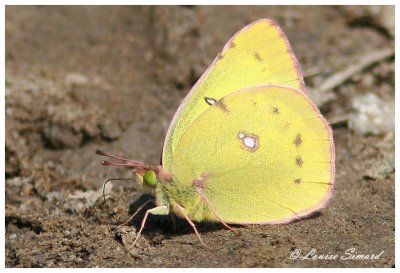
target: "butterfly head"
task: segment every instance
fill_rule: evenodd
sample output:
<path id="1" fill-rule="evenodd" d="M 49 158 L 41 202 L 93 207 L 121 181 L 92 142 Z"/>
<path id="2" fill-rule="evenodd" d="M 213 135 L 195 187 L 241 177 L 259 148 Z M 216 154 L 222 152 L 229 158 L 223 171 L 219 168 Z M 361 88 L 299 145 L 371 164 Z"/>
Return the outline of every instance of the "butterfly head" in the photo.
<path id="1" fill-rule="evenodd" d="M 138 178 L 139 183 L 143 184 L 147 188 L 154 189 L 159 182 L 166 183 L 171 182 L 173 178 L 172 174 L 165 171 L 161 165 L 157 166 L 153 166 L 145 164 L 140 162 L 111 155 L 102 151 L 96 149 L 96 154 L 118 160 L 124 162 L 120 163 L 117 163 L 104 160 L 101 161 L 101 164 L 105 166 L 118 166 L 131 167 L 133 172 Z"/>

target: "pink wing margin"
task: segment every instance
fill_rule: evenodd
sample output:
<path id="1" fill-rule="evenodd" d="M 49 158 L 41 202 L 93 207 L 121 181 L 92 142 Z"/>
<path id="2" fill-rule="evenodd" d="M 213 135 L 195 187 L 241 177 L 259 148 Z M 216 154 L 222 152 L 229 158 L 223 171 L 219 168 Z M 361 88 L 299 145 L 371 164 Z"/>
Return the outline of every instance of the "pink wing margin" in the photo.
<path id="1" fill-rule="evenodd" d="M 217 54 L 217 55 L 211 64 L 191 89 L 187 95 L 183 100 L 179 106 L 177 111 L 176 111 L 168 128 L 167 131 L 163 147 L 163 150 L 165 150 L 171 131 L 180 115 L 187 102 L 196 91 L 199 84 L 208 74 L 215 65 L 219 59 L 218 56 L 222 53 L 222 55 L 229 49 L 232 42 L 241 32 L 245 31 L 251 27 L 255 24 L 262 22 L 272 25 L 277 29 L 281 37 L 284 41 L 288 49 L 288 51 L 291 57 L 297 72 L 297 78 L 300 83 L 301 89 L 300 91 L 306 94 L 304 82 L 301 69 L 296 57 L 295 56 L 291 46 L 286 36 L 283 31 L 279 26 L 279 25 L 270 19 L 264 18 L 256 21 L 246 26 L 236 33 L 225 45 L 221 53 Z M 162 158 L 161 163 L 162 165 Z"/>

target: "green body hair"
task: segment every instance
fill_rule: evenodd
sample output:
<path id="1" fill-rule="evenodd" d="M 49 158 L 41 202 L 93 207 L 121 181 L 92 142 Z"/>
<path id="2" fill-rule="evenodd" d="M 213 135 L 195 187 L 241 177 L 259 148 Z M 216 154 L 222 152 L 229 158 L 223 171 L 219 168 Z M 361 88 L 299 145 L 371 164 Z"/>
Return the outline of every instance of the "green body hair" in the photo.
<path id="1" fill-rule="evenodd" d="M 167 205 L 172 213 L 174 208 L 177 204 L 184 208 L 186 213 L 190 219 L 198 222 L 205 221 L 210 221 L 215 222 L 217 220 L 211 210 L 207 206 L 207 205 L 202 199 L 195 186 L 182 186 L 174 180 L 170 181 L 161 181 L 153 170 L 149 170 L 144 173 L 142 178 L 144 186 L 154 190 L 156 201 L 158 206 Z"/>
<path id="2" fill-rule="evenodd" d="M 196 186 L 179 186 L 180 183 L 176 183 L 174 180 L 172 181 L 158 183 L 155 192 L 156 200 L 158 205 L 167 204 L 169 205 L 171 211 L 178 204 L 185 209 L 185 212 L 191 220 L 199 222 L 205 221 L 209 221 L 213 222 L 218 221 L 215 217 L 211 210 L 208 208 L 206 203 L 202 199 L 200 195 L 196 190 Z"/>

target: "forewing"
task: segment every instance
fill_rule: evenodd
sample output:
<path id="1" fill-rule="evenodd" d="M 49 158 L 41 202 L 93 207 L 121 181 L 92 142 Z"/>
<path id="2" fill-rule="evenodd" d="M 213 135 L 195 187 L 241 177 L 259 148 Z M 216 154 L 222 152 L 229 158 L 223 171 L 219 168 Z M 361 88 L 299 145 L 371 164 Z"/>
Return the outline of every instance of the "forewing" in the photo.
<path id="1" fill-rule="evenodd" d="M 267 19 L 261 19 L 247 26 L 234 35 L 228 42 L 210 66 L 194 86 L 180 106 L 173 119 L 168 130 L 164 145 L 162 159 L 164 168 L 169 170 L 173 153 L 179 140 L 189 125 L 200 115 L 210 107 L 205 101 L 205 98 L 210 98 L 218 100 L 234 91 L 251 86 L 271 84 L 275 84 L 299 90 L 303 90 L 304 85 L 302 75 L 299 66 L 288 41 L 281 29 L 274 22 Z"/>

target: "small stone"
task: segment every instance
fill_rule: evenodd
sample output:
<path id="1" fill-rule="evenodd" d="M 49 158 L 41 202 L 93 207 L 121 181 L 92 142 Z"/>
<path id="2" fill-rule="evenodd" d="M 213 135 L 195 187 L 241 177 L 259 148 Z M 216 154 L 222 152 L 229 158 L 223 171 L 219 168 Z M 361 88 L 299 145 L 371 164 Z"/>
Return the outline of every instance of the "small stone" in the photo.
<path id="1" fill-rule="evenodd" d="M 82 86 L 86 84 L 87 84 L 88 80 L 84 75 L 77 73 L 68 73 L 65 78 L 65 82 L 66 86 L 71 87 Z"/>
<path id="2" fill-rule="evenodd" d="M 112 120 L 108 118 L 105 118 L 101 125 L 102 135 L 105 139 L 112 140 L 118 139 L 121 136 L 122 132 L 118 122 Z"/>
<path id="3" fill-rule="evenodd" d="M 353 112 L 349 116 L 349 127 L 354 131 L 361 134 L 366 134 L 368 133 L 377 135 L 387 133 L 395 130 L 395 113 L 394 100 L 390 102 L 383 100 L 373 93 L 367 93 L 369 94 L 355 96 L 351 101 L 351 105 Z"/>
<path id="4" fill-rule="evenodd" d="M 53 123 L 48 126 L 45 130 L 43 135 L 47 146 L 53 148 L 72 148 L 79 147 L 82 141 L 83 136 L 74 132 L 69 126 Z"/>
<path id="5" fill-rule="evenodd" d="M 369 178 L 376 180 L 380 180 L 384 179 L 390 175 L 392 173 L 394 173 L 395 169 L 395 162 L 394 158 L 390 159 L 384 159 L 377 161 L 374 162 L 371 167 L 367 169 L 364 177 Z"/>

